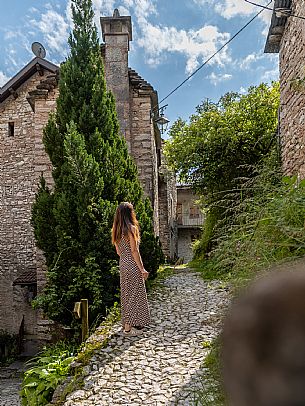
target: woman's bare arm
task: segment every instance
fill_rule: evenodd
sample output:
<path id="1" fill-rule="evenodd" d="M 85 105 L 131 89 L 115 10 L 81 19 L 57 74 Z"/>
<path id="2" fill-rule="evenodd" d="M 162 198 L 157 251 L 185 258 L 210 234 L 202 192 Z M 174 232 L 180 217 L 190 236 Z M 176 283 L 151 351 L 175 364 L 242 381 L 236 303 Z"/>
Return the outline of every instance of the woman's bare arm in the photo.
<path id="1" fill-rule="evenodd" d="M 115 244 L 116 251 L 119 256 L 121 255 L 120 251 L 117 244 Z"/>
<path id="2" fill-rule="evenodd" d="M 129 239 L 131 248 L 131 252 L 134 259 L 137 265 L 141 272 L 144 279 L 148 279 L 147 278 L 149 274 L 144 268 L 144 267 L 141 256 L 139 250 L 139 246 L 137 242 L 136 242 L 132 233 L 129 233 Z"/>

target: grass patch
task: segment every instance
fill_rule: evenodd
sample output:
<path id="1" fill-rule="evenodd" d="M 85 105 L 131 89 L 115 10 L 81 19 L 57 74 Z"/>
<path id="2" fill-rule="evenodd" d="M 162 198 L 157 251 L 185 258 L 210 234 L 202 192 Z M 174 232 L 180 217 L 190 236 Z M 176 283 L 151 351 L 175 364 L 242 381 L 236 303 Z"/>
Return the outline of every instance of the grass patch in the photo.
<path id="1" fill-rule="evenodd" d="M 196 388 L 189 389 L 189 398 L 194 406 L 222 406 L 227 405 L 224 392 L 222 385 L 221 374 L 220 352 L 221 350 L 220 339 L 219 337 L 214 340 L 215 341 L 203 343 L 204 348 L 209 348 L 210 350 L 203 363 L 203 374 Z"/>

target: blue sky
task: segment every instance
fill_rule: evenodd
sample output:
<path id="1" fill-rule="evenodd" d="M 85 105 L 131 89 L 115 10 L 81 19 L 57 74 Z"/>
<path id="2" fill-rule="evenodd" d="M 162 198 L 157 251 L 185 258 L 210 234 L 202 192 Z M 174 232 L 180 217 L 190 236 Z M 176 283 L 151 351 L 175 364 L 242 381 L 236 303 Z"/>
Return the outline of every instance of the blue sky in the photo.
<path id="1" fill-rule="evenodd" d="M 133 38 L 129 58 L 129 65 L 155 87 L 161 99 L 180 83 L 208 57 L 250 19 L 259 10 L 242 0 L 94 0 L 95 20 L 99 28 L 99 17 L 103 15 L 112 15 L 114 7 L 118 7 L 122 15 L 131 15 L 133 24 Z M 186 120 L 194 111 L 197 105 L 207 98 L 216 101 L 224 93 L 230 91 L 244 92 L 249 86 L 278 79 L 278 55 L 267 55 L 263 53 L 270 17 L 270 11 L 264 11 L 260 17 L 253 23 L 207 66 L 200 71 L 186 84 L 167 100 L 166 116 L 173 122 L 180 116 Z M 68 54 L 67 42 L 68 33 L 71 28 L 70 0 L 51 0 L 47 1 L 37 0 L 1 0 L 0 27 L 0 87 L 32 59 L 31 42 L 42 41 L 47 51 L 46 59 L 59 64 Z"/>

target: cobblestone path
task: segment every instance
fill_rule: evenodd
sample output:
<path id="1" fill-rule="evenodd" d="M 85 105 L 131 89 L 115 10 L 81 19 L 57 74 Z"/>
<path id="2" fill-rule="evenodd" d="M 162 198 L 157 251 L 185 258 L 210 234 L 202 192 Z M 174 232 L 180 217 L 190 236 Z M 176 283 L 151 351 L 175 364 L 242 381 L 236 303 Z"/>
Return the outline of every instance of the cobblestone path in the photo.
<path id="1" fill-rule="evenodd" d="M 20 379 L 15 378 L 17 379 L 0 379 L 0 406 L 20 406 L 19 396 L 20 384 Z"/>
<path id="2" fill-rule="evenodd" d="M 121 405 L 132 406 L 193 405 L 194 401 L 190 394 L 189 389 L 198 385 L 198 376 L 202 372 L 201 365 L 208 351 L 201 343 L 213 340 L 220 328 L 221 320 L 221 314 L 228 304 L 229 300 L 229 292 L 217 281 L 209 282 L 203 281 L 199 275 L 186 269 L 171 276 L 162 282 L 161 286 L 154 289 L 148 294 L 152 319 L 152 322 L 139 337 L 122 337 L 120 323 L 113 326 L 113 334 L 109 341 L 108 346 L 100 350 L 98 354 L 92 358 L 89 375 L 85 379 L 85 387 L 69 395 L 64 406 L 110 406 Z"/>

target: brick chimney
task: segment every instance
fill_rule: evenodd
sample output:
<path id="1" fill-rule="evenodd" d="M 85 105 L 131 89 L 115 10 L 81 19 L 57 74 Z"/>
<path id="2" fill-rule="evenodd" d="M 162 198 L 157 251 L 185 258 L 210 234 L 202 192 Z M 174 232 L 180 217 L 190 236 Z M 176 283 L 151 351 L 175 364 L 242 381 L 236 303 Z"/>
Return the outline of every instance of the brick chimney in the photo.
<path id="1" fill-rule="evenodd" d="M 117 112 L 120 124 L 121 132 L 125 136 L 130 152 L 130 114 L 129 91 L 128 59 L 129 43 L 132 39 L 132 25 L 130 16 L 120 16 L 118 9 L 115 9 L 112 17 L 100 17 L 103 40 L 105 44 L 104 48 L 105 56 L 104 54 L 105 71 L 107 86 L 114 94 L 116 101 Z"/>

